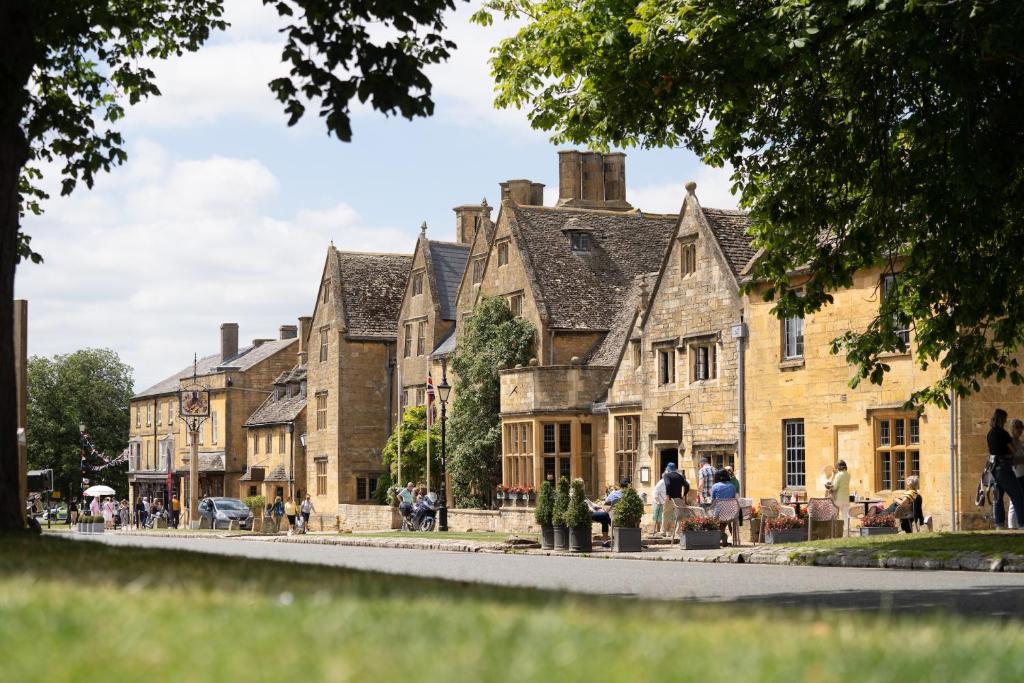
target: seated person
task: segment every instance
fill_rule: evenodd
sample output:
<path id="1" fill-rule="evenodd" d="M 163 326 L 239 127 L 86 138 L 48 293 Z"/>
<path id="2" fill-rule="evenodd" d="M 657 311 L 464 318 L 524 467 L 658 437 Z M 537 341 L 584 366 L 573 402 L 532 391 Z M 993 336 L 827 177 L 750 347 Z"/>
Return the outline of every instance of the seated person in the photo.
<path id="1" fill-rule="evenodd" d="M 585 501 L 590 509 L 593 522 L 600 523 L 602 528 L 602 535 L 598 540 L 605 541 L 609 540 L 608 532 L 612 522 L 610 513 L 615 504 L 621 499 L 622 493 L 622 488 L 629 486 L 630 482 L 629 478 L 624 478 L 620 483 L 620 488 L 614 488 L 609 492 L 603 502 L 601 507 L 589 500 Z"/>
<path id="2" fill-rule="evenodd" d="M 895 513 L 897 509 L 905 505 L 913 504 L 913 517 L 900 519 L 900 526 L 905 533 L 912 533 L 913 523 L 924 524 L 923 509 L 923 500 L 918 490 L 919 484 L 919 477 L 913 475 L 906 478 L 907 489 L 903 494 L 898 496 L 884 509 L 876 508 L 876 514 L 883 514 L 890 515 Z"/>
<path id="3" fill-rule="evenodd" d="M 727 470 L 721 469 L 715 475 L 715 482 L 712 487 L 711 493 L 712 509 L 713 511 L 718 500 L 737 499 L 737 491 L 736 487 L 731 480 L 730 474 Z M 725 531 L 731 524 L 731 522 L 720 523 L 720 531 L 722 535 L 722 542 L 723 546 L 729 545 L 726 539 Z"/>
<path id="4" fill-rule="evenodd" d="M 398 491 L 397 496 L 399 500 L 399 508 L 400 512 L 403 516 L 407 516 L 412 511 L 415 500 L 415 496 L 414 493 L 415 487 L 412 482 L 408 482 L 405 488 Z"/>

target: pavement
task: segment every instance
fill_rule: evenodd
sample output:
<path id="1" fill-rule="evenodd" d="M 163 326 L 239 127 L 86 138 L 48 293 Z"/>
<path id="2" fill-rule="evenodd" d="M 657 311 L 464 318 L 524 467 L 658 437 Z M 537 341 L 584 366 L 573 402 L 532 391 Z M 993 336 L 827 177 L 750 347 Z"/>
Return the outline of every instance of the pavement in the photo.
<path id="1" fill-rule="evenodd" d="M 791 566 L 729 562 L 642 562 L 618 558 L 599 559 L 527 553 L 468 552 L 312 542 L 282 542 L 282 537 L 239 539 L 204 536 L 110 534 L 72 535 L 75 540 L 126 546 L 167 549 L 303 563 L 498 585 L 672 601 L 719 602 L 911 613 L 934 610 L 968 615 L 1019 619 L 1024 613 L 1024 573 L 944 571 L 915 572 L 843 567 Z"/>

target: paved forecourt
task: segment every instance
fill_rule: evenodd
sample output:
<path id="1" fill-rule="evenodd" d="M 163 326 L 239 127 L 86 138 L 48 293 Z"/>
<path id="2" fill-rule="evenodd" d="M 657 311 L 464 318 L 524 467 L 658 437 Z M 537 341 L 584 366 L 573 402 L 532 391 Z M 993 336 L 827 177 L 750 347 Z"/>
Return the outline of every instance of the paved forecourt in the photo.
<path id="1" fill-rule="evenodd" d="M 923 572 L 873 569 L 644 561 L 513 554 L 467 553 L 288 543 L 246 540 L 105 535 L 76 538 L 115 545 L 180 550 L 334 566 L 355 569 L 502 585 L 654 599 L 761 603 L 774 605 L 817 606 L 834 609 L 889 610 L 900 612 L 940 609 L 975 615 L 1011 617 L 1024 616 L 1024 574 L 942 571 Z"/>

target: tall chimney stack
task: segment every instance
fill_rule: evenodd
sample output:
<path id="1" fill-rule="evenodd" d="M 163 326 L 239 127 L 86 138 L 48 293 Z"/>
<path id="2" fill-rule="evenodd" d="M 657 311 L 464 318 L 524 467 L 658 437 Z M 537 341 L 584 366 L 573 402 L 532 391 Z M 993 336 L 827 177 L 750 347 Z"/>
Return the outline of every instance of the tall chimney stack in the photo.
<path id="1" fill-rule="evenodd" d="M 500 183 L 502 200 L 507 200 L 519 205 L 527 206 L 543 204 L 543 185 L 538 183 L 534 183 L 527 179 L 514 179 Z M 539 186 L 540 190 L 539 195 L 539 203 L 535 204 L 538 192 L 535 190 L 535 186 Z"/>
<path id="2" fill-rule="evenodd" d="M 237 323 L 223 323 L 220 328 L 221 336 L 221 363 L 239 354 L 238 353 L 238 339 L 239 327 Z"/>
<path id="3" fill-rule="evenodd" d="M 456 215 L 456 241 L 461 244 L 471 245 L 478 230 L 490 216 L 491 210 L 485 201 L 478 205 L 462 205 L 452 208 Z"/>
<path id="4" fill-rule="evenodd" d="M 299 365 L 306 365 L 307 359 L 308 335 L 309 337 L 312 321 L 312 317 L 308 316 L 302 316 L 298 318 L 298 337 L 299 341 L 298 362 Z"/>
<path id="5" fill-rule="evenodd" d="M 559 193 L 558 206 L 569 205 L 582 199 L 582 186 L 580 152 L 575 150 L 558 151 L 559 159 Z"/>
<path id="6" fill-rule="evenodd" d="M 284 340 L 296 338 L 298 329 L 296 325 L 282 325 L 279 329 L 279 339 Z"/>
<path id="7" fill-rule="evenodd" d="M 557 206 L 620 210 L 628 210 L 633 207 L 626 201 L 625 170 L 625 154 L 621 152 L 605 153 L 589 151 L 565 150 L 559 152 L 559 196 Z"/>

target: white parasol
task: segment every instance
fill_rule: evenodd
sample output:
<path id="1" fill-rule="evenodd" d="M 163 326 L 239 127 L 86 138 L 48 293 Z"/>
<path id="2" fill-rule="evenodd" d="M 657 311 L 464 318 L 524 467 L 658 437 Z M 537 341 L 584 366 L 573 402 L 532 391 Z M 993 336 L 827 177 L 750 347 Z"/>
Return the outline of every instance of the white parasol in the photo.
<path id="1" fill-rule="evenodd" d="M 84 495 L 88 497 L 111 496 L 115 495 L 116 492 L 111 487 L 103 485 L 94 485 L 84 491 Z"/>

